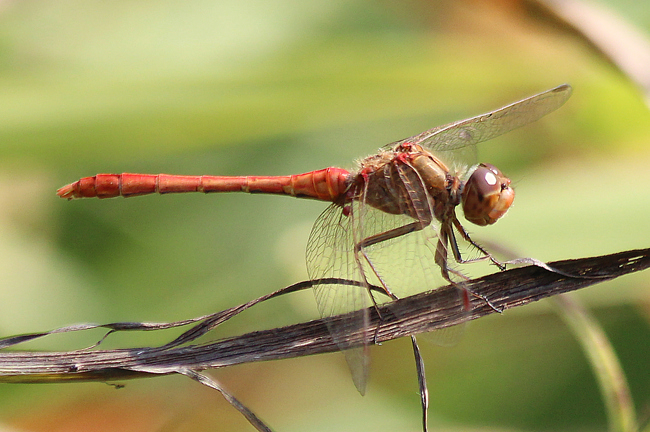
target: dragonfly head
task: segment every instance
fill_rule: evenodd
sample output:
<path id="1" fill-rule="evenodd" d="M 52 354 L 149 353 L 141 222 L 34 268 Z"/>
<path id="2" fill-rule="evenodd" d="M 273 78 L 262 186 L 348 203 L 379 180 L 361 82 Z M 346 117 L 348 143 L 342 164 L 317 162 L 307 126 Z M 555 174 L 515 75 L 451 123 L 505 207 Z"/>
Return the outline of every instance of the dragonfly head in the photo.
<path id="1" fill-rule="evenodd" d="M 462 192 L 462 201 L 463 211 L 466 219 L 475 224 L 482 226 L 493 224 L 507 212 L 514 199 L 514 191 L 510 186 L 510 179 L 504 176 L 499 169 L 490 164 L 485 163 L 481 163 L 466 182 Z"/>

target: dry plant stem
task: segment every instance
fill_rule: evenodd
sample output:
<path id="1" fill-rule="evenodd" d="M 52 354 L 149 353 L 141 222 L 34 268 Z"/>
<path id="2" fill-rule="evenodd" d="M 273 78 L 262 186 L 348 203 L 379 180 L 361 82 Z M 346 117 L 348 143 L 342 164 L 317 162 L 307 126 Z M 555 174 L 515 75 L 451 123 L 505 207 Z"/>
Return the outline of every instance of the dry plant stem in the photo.
<path id="1" fill-rule="evenodd" d="M 416 365 L 421 402 L 423 432 L 428 432 L 428 416 L 429 396 L 427 384 L 426 380 L 425 367 L 415 335 L 410 336 L 412 343 Z"/>
<path id="2" fill-rule="evenodd" d="M 328 332 L 326 322 L 322 319 L 284 327 L 250 333 L 204 344 L 178 346 L 146 347 L 136 349 L 92 350 L 65 352 L 22 352 L 0 351 L 0 382 L 41 383 L 45 382 L 122 380 L 191 370 L 198 371 L 256 361 L 275 360 L 338 351 Z M 503 310 L 522 305 L 558 294 L 575 290 L 609 279 L 645 269 L 650 266 L 650 249 L 620 252 L 612 255 L 549 263 L 554 268 L 580 277 L 572 278 L 534 266 L 512 269 L 467 282 L 469 289 L 490 299 L 492 303 Z M 378 327 L 375 338 L 365 342 L 372 344 L 458 324 L 468 318 L 466 312 L 457 308 L 455 286 L 446 286 L 436 290 L 398 300 L 380 308 L 382 321 L 373 308 L 370 312 L 372 325 Z M 479 298 L 472 297 L 470 320 L 496 312 Z M 348 333 L 352 346 L 363 345 L 365 332 L 361 329 L 351 328 Z M 331 317 L 336 320 L 342 317 Z"/>
<path id="3" fill-rule="evenodd" d="M 273 432 L 270 428 L 250 410 L 231 394 L 224 389 L 218 382 L 206 375 L 191 369 L 182 369 L 177 372 L 193 379 L 198 382 L 211 388 L 215 389 L 220 392 L 225 399 L 243 415 L 249 422 L 252 425 L 260 432 Z"/>
<path id="4" fill-rule="evenodd" d="M 586 310 L 574 296 L 567 294 L 554 297 L 560 311 L 560 315 L 575 335 L 589 359 L 600 387 L 607 411 L 610 432 L 636 432 L 638 428 L 632 398 L 623 372 L 614 350 L 601 327 L 591 314 Z"/>

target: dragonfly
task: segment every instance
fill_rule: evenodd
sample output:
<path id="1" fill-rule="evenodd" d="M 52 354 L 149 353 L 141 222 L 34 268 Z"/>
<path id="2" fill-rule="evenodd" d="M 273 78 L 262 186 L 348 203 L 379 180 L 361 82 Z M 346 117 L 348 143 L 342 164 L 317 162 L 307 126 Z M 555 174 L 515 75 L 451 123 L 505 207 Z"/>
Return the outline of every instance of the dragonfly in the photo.
<path id="1" fill-rule="evenodd" d="M 439 288 L 445 280 L 457 286 L 459 307 L 469 308 L 469 291 L 462 282 L 468 278 L 457 268 L 463 264 L 478 261 L 488 261 L 503 270 L 506 266 L 472 239 L 457 217 L 456 208 L 461 206 L 466 220 L 478 226 L 491 225 L 506 214 L 513 202 L 515 194 L 510 181 L 500 170 L 488 163 L 476 164 L 476 145 L 537 120 L 562 106 L 571 95 L 572 87 L 564 84 L 481 115 L 440 126 L 384 146 L 377 153 L 360 160 L 354 171 L 331 167 L 296 175 L 276 176 L 191 176 L 160 174 L 101 174 L 83 178 L 59 189 L 56 194 L 65 199 L 127 197 L 156 193 L 211 192 L 242 192 L 287 195 L 330 202 L 329 206 L 316 220 L 309 237 L 306 254 L 307 267 L 321 318 L 343 315 L 348 318 L 329 321 L 328 328 L 333 340 L 344 353 L 357 389 L 364 394 L 368 377 L 370 328 L 368 310 L 414 293 Z M 348 338 L 350 327 L 365 331 L 363 345 L 353 344 Z M 473 258 L 463 257 L 457 236 L 475 253 Z M 379 287 L 384 295 L 380 297 L 371 287 Z"/>

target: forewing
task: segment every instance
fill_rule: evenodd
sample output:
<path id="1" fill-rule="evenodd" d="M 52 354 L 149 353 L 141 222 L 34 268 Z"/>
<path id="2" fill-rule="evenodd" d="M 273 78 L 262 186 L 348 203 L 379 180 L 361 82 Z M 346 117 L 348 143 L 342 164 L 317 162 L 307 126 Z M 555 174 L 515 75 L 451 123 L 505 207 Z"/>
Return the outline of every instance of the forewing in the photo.
<path id="1" fill-rule="evenodd" d="M 468 147 L 493 138 L 535 121 L 557 109 L 564 104 L 571 94 L 572 89 L 569 85 L 565 84 L 519 101 L 482 115 L 444 125 L 431 129 L 420 134 L 394 143 L 398 144 L 408 142 L 421 145 L 435 152 L 444 152 Z"/>

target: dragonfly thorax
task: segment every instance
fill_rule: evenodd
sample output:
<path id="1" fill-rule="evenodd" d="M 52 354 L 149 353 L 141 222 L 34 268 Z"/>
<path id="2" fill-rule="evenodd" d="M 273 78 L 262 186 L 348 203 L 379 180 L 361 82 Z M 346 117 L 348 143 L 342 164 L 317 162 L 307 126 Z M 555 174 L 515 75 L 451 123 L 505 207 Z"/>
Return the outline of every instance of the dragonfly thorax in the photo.
<path id="1" fill-rule="evenodd" d="M 430 153 L 418 146 L 410 146 L 402 149 L 384 152 L 361 161 L 361 168 L 355 182 L 353 199 L 362 200 L 368 205 L 391 214 L 405 214 L 428 225 L 435 218 L 439 219 L 449 205 L 456 206 L 460 200 L 451 200 L 450 187 L 452 183 L 447 166 Z"/>

